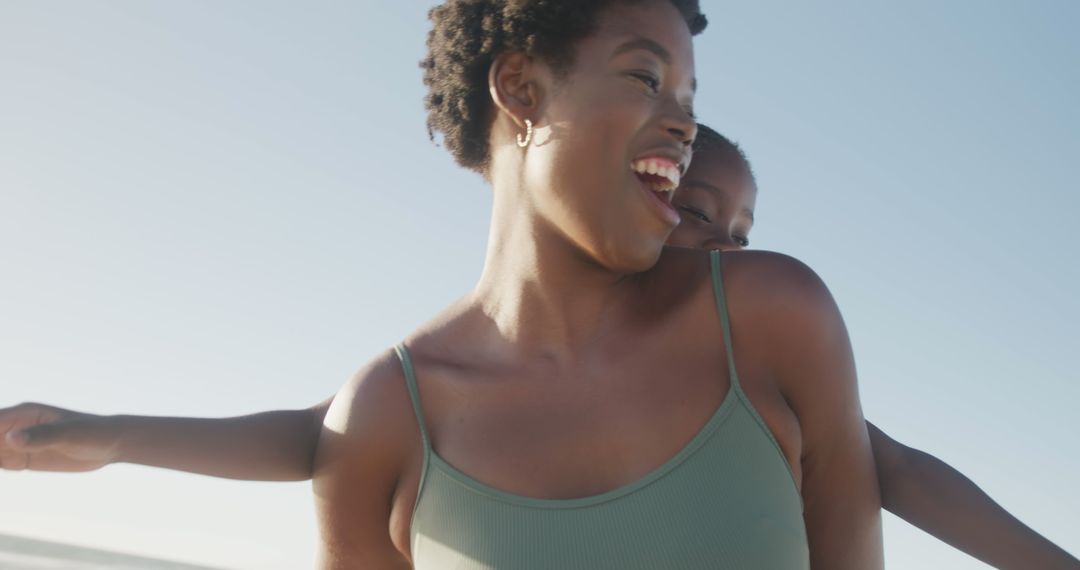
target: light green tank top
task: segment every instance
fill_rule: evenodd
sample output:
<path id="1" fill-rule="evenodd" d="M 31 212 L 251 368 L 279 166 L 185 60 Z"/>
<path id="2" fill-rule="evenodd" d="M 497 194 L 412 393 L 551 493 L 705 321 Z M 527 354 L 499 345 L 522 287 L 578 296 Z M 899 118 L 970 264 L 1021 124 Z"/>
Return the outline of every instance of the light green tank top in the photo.
<path id="1" fill-rule="evenodd" d="M 478 481 L 445 462 L 432 448 L 421 410 L 419 391 L 406 346 L 397 347 L 423 439 L 424 459 L 410 533 L 414 567 L 418 570 L 469 570 L 674 569 L 809 570 L 809 555 L 801 501 L 790 467 L 771 432 L 740 387 L 734 366 L 730 328 L 720 271 L 719 251 L 711 254 L 713 286 L 729 362 L 730 390 L 716 411 L 689 443 L 671 459 L 637 481 L 602 494 L 572 499 L 538 499 L 507 493 Z"/>

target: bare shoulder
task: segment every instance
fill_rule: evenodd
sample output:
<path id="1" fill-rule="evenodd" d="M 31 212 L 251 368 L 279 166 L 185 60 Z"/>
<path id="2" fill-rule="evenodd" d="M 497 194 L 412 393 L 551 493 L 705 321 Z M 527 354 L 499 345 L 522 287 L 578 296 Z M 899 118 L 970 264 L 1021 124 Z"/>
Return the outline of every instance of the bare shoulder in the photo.
<path id="1" fill-rule="evenodd" d="M 852 395 L 855 388 L 855 378 L 847 333 L 840 313 L 828 289 L 818 275 L 804 263 L 790 256 L 772 251 L 727 251 L 719 255 L 720 275 L 736 347 L 744 367 L 756 370 L 759 376 L 776 387 L 805 429 L 819 414 L 814 412 L 828 406 L 828 400 Z M 672 252 L 664 273 L 678 276 L 685 284 L 684 295 L 691 300 L 691 310 L 686 312 L 695 331 L 706 332 L 717 327 L 717 311 L 711 267 L 710 252 L 682 250 Z M 707 334 L 705 343 L 715 345 L 714 334 Z M 853 405 L 849 398 L 845 405 Z M 812 369 L 822 372 L 811 374 Z"/>
<path id="2" fill-rule="evenodd" d="M 720 257 L 723 286 L 733 320 L 739 321 L 742 336 L 748 339 L 759 332 L 766 333 L 777 328 L 836 326 L 839 322 L 839 314 L 831 294 L 819 276 L 804 263 L 788 255 L 767 251 L 744 251 L 723 252 Z M 653 287 L 694 301 L 696 313 L 712 318 L 714 307 L 713 282 L 711 272 L 710 251 L 668 247 L 648 280 L 660 284 Z"/>
<path id="3" fill-rule="evenodd" d="M 747 300 L 759 299 L 768 300 L 775 295 L 786 296 L 796 294 L 799 301 L 820 300 L 823 294 L 827 295 L 827 288 L 815 272 L 803 262 L 786 254 L 760 250 L 724 251 L 720 256 L 722 271 L 726 288 L 745 287 L 744 294 L 754 293 Z M 711 287 L 710 259 L 712 252 L 696 249 L 673 247 L 667 247 L 655 267 L 647 272 L 648 279 L 655 281 L 674 281 L 686 286 Z"/>
<path id="4" fill-rule="evenodd" d="M 796 258 L 780 253 L 768 251 L 735 251 L 726 253 L 721 256 L 725 286 L 732 294 L 737 294 L 742 302 L 785 311 L 799 310 L 803 311 L 830 310 L 836 307 L 823 280 L 808 266 Z"/>
<path id="5" fill-rule="evenodd" d="M 779 365 L 801 361 L 813 354 L 820 355 L 824 344 L 845 347 L 848 343 L 847 332 L 840 312 L 830 291 L 818 274 L 804 263 L 790 256 L 769 251 L 739 251 L 724 254 L 721 258 L 724 285 L 728 298 L 733 321 L 739 323 L 744 335 L 753 336 L 770 347 L 770 359 Z M 846 357 L 846 351 L 841 350 L 839 356 Z"/>
<path id="6" fill-rule="evenodd" d="M 405 442 L 404 449 L 412 449 L 420 440 L 419 425 L 415 416 L 402 365 L 394 349 L 388 349 L 364 366 L 343 386 L 332 400 L 324 421 L 324 433 L 334 433 L 346 436 L 351 440 L 364 441 L 365 445 L 386 447 L 388 454 Z M 466 321 L 472 307 L 466 300 L 459 300 L 411 333 L 406 339 L 413 361 L 427 352 L 416 353 L 418 347 L 436 347 L 428 352 L 440 353 L 448 351 L 453 345 L 452 339 L 459 339 L 462 323 Z"/>
<path id="7" fill-rule="evenodd" d="M 388 567 L 408 568 L 406 556 L 395 547 L 390 534 L 390 508 L 400 479 L 417 452 L 420 441 L 418 425 L 414 417 L 403 372 L 394 352 L 388 350 L 357 372 L 341 389 L 333 400 L 324 420 L 317 449 L 313 482 L 320 532 L 319 568 Z"/>
<path id="8" fill-rule="evenodd" d="M 368 426 L 377 425 L 388 427 L 398 424 L 406 424 L 400 418 L 402 411 L 410 411 L 411 404 L 401 365 L 394 351 L 386 350 L 355 373 L 344 385 L 333 398 L 324 421 L 324 429 L 330 432 L 363 439 L 367 434 Z M 396 430 L 381 429 L 379 438 L 389 440 Z"/>

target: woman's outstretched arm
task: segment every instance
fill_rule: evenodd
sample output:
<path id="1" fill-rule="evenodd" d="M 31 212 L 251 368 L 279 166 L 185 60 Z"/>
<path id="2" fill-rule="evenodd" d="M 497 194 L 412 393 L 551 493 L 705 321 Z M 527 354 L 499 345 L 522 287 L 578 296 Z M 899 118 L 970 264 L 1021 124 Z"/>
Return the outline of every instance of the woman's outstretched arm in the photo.
<path id="1" fill-rule="evenodd" d="M 40 404 L 28 403 L 0 410 L 0 468 L 8 470 L 26 470 L 76 472 L 91 471 L 112 463 L 133 463 L 232 479 L 271 481 L 293 481 L 310 479 L 318 434 L 330 400 L 305 409 L 272 411 L 231 418 L 196 418 L 117 415 L 105 416 L 77 412 Z"/>
<path id="2" fill-rule="evenodd" d="M 1080 561 L 1025 525 L 996 503 L 967 477 L 936 457 L 896 442 L 871 423 L 867 422 L 877 468 L 883 507 L 912 524 L 950 545 L 996 568 L 1011 570 L 1035 568 L 1050 570 L 1080 570 Z"/>

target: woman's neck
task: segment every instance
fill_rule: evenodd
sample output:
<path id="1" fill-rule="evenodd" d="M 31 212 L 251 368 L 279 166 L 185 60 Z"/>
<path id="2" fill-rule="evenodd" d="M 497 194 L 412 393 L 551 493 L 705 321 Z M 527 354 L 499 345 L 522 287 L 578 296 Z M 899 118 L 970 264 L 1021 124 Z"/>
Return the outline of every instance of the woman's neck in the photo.
<path id="1" fill-rule="evenodd" d="M 484 270 L 473 294 L 474 304 L 492 321 L 500 336 L 513 345 L 523 354 L 542 354 L 549 358 L 562 361 L 572 360 L 605 334 L 621 315 L 612 310 L 623 305 L 619 301 L 627 296 L 631 280 L 596 264 L 570 241 L 539 218 L 524 192 L 496 192 Z"/>

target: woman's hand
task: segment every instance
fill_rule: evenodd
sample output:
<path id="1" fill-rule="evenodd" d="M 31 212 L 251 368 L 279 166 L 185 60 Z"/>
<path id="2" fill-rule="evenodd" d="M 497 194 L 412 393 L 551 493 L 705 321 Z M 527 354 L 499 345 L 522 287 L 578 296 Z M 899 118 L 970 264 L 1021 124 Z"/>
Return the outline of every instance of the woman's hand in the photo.
<path id="1" fill-rule="evenodd" d="M 111 434 L 104 417 L 72 411 L 36 403 L 25 403 L 13 407 L 0 409 L 0 469 L 71 472 L 83 472 L 96 470 L 116 460 L 118 445 L 117 438 Z"/>

